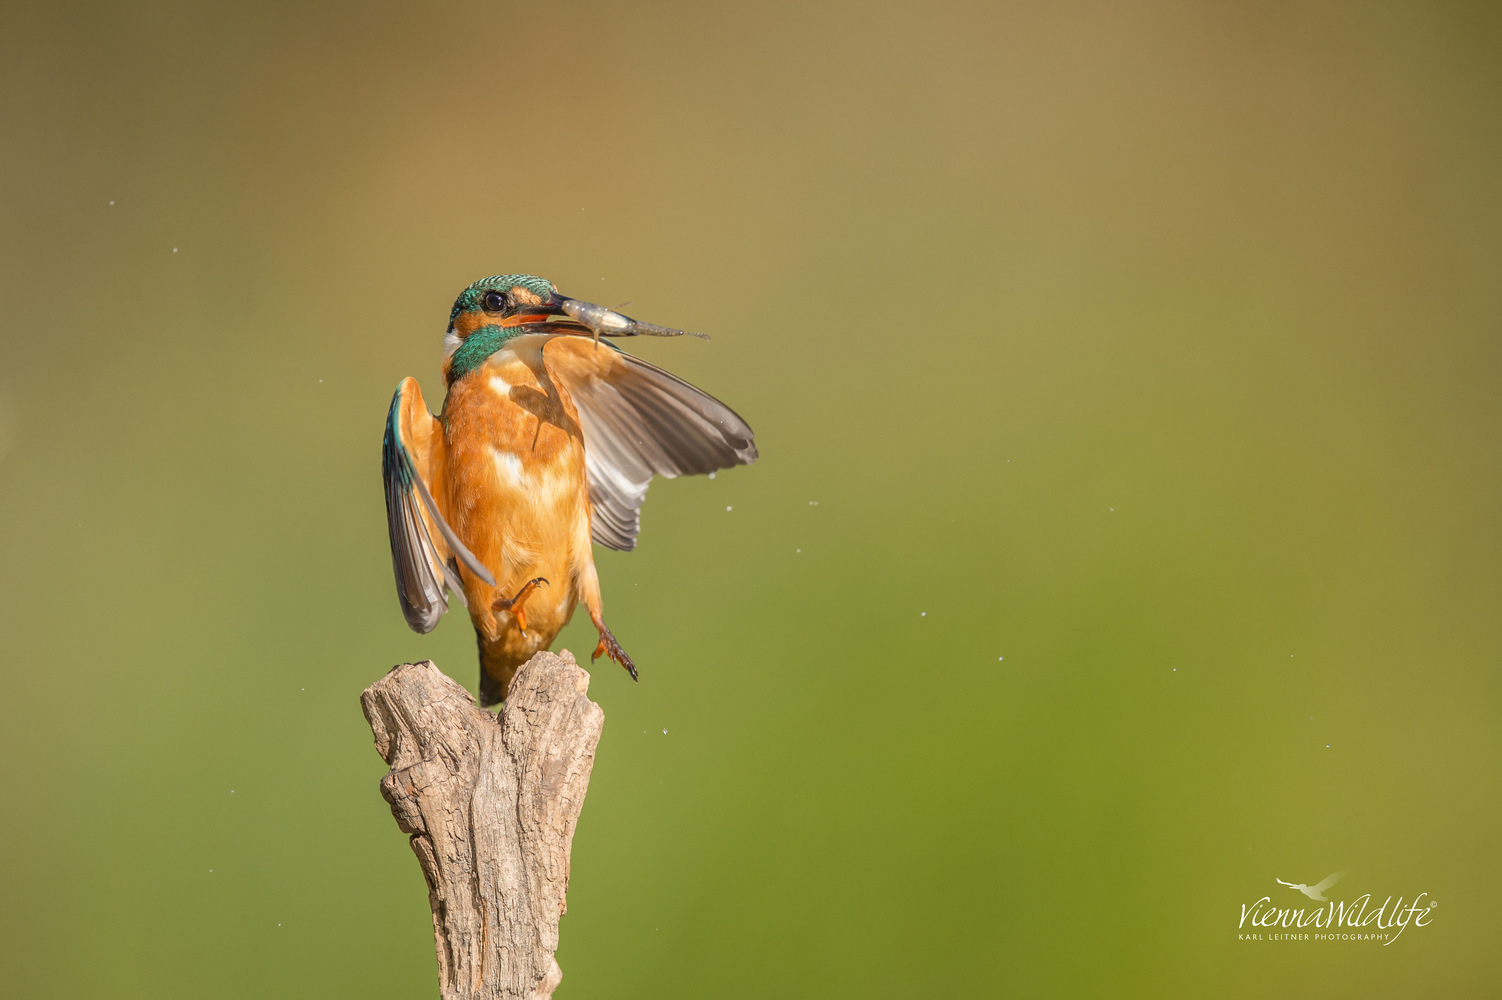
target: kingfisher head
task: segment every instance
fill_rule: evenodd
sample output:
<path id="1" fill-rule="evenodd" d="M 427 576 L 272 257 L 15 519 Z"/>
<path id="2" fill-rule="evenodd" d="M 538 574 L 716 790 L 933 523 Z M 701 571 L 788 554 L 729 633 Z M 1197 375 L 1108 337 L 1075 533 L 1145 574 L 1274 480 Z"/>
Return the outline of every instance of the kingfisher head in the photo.
<path id="1" fill-rule="evenodd" d="M 491 275 L 472 283 L 463 290 L 454 303 L 444 340 L 444 371 L 450 382 L 476 367 L 513 337 L 530 332 L 554 335 L 585 335 L 593 337 L 680 336 L 686 331 L 640 322 L 604 307 L 559 295 L 550 280 L 526 274 Z"/>
<path id="2" fill-rule="evenodd" d="M 454 356 L 471 337 L 483 330 L 486 334 L 484 340 L 499 343 L 506 339 L 502 330 L 544 318 L 548 306 L 556 297 L 554 286 L 547 279 L 527 274 L 505 274 L 485 277 L 470 284 L 459 294 L 452 307 L 443 345 L 443 361 L 445 372 L 449 370 Z"/>
<path id="3" fill-rule="evenodd" d="M 529 315 L 544 315 L 557 292 L 551 282 L 541 277 L 522 274 L 505 274 L 486 277 L 472 283 L 459 294 L 452 308 L 447 333 L 461 343 L 477 330 L 487 326 L 513 326 L 525 321 Z"/>

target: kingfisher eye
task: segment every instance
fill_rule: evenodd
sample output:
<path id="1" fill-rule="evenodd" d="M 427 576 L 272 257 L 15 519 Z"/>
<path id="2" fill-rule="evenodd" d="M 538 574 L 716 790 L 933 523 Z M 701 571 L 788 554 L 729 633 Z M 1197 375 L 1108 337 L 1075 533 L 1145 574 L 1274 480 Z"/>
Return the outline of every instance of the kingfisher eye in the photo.
<path id="1" fill-rule="evenodd" d="M 500 312 L 505 308 L 506 302 L 505 297 L 499 292 L 492 291 L 486 293 L 483 299 L 483 307 L 486 312 Z"/>

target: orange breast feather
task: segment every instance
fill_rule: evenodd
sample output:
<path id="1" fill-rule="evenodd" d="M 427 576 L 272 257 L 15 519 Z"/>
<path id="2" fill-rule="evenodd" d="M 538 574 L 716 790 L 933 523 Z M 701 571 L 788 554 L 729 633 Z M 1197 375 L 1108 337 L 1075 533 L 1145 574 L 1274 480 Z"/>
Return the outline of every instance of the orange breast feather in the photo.
<path id="1" fill-rule="evenodd" d="M 508 628 L 509 615 L 496 616 L 489 608 L 496 598 L 511 598 L 530 578 L 545 577 L 550 583 L 527 600 L 528 630 L 549 641 L 566 621 L 577 600 L 577 578 L 585 561 L 592 565 L 583 436 L 570 398 L 542 369 L 540 354 L 534 360 L 507 349 L 451 386 L 443 415 L 447 458 L 447 497 L 453 528 L 498 580 L 494 589 L 465 572 L 463 579 L 472 619 L 485 637 L 494 639 Z"/>

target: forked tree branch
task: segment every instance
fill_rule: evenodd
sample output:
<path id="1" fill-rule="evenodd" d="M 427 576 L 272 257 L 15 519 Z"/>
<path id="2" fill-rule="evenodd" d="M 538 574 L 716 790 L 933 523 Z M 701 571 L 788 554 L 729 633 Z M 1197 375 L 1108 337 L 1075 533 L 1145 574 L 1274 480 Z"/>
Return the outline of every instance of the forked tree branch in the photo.
<path id="1" fill-rule="evenodd" d="M 391 769 L 379 785 L 401 830 L 411 835 L 411 845 L 428 883 L 442 999 L 550 998 L 562 975 L 555 958 L 568 881 L 571 842 L 583 804 L 604 719 L 603 711 L 587 697 L 588 675 L 566 650 L 560 655 L 540 652 L 518 670 L 502 710 L 496 716 L 477 707 L 469 693 L 430 662 L 400 665 L 363 692 L 361 702 L 377 748 Z"/>

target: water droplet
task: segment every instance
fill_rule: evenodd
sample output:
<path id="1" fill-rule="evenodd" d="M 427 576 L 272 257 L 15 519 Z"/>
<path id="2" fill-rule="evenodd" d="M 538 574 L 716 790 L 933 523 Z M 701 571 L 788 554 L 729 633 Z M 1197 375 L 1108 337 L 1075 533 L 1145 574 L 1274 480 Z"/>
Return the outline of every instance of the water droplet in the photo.
<path id="1" fill-rule="evenodd" d="M 795 553 L 801 554 L 801 548 L 795 548 Z"/>
<path id="2" fill-rule="evenodd" d="M 1108 511 L 1114 512 L 1114 507 L 1111 507 L 1107 509 L 1110 510 Z"/>
<path id="3" fill-rule="evenodd" d="M 111 200 L 108 202 L 109 206 L 114 206 L 115 204 L 115 200 Z"/>
<path id="4" fill-rule="evenodd" d="M 176 247 L 172 248 L 172 253 L 176 254 L 177 252 L 178 254 L 178 249 L 179 248 Z"/>
<path id="5" fill-rule="evenodd" d="M 926 617 L 926 611 L 922 612 L 920 612 L 920 617 Z"/>
<path id="6" fill-rule="evenodd" d="M 663 735 L 667 735 L 668 731 L 665 727 L 662 731 Z"/>
<path id="7" fill-rule="evenodd" d="M 730 511 L 734 508 L 728 504 L 725 509 L 728 513 Z"/>
<path id="8" fill-rule="evenodd" d="M 716 472 L 711 472 L 708 475 L 708 479 L 712 480 L 716 478 Z"/>

